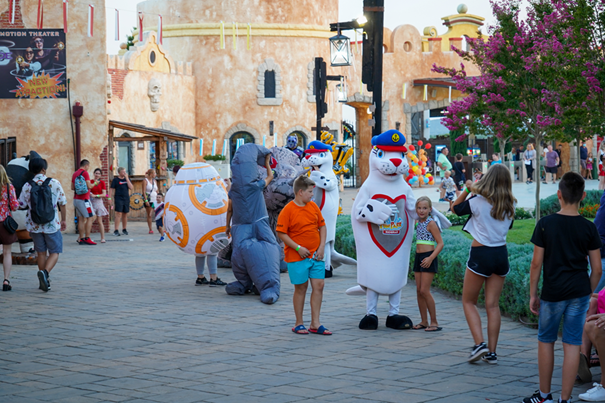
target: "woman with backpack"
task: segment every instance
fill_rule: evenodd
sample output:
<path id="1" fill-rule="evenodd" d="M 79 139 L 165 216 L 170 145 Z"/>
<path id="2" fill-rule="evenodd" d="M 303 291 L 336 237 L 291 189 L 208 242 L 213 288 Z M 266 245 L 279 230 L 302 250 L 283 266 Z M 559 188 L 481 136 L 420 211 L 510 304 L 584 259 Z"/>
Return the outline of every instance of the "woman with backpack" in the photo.
<path id="1" fill-rule="evenodd" d="M 15 211 L 19 208 L 19 204 L 14 187 L 11 183 L 3 166 L 0 164 L 0 221 L 3 223 L 0 226 L 0 242 L 3 247 L 3 257 L 4 279 L 2 287 L 2 291 L 10 291 L 12 288 L 9 280 L 12 267 L 12 257 L 11 252 L 12 244 L 18 240 L 15 232 L 16 228 L 5 222 L 11 214 L 11 211 Z"/>

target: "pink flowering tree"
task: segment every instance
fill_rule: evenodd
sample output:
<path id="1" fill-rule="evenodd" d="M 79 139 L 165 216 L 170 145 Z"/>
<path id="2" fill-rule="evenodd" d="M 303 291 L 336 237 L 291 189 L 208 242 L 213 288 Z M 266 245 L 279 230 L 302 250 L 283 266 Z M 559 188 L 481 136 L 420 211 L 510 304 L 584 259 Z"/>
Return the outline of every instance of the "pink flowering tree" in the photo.
<path id="1" fill-rule="evenodd" d="M 540 215 L 539 150 L 543 141 L 553 139 L 567 139 L 585 134 L 587 126 L 594 127 L 600 119 L 587 117 L 602 115 L 596 106 L 599 100 L 589 101 L 587 96 L 600 94 L 599 79 L 600 67 L 594 62 L 591 66 L 585 62 L 586 56 L 582 47 L 588 48 L 586 28 L 580 30 L 574 22 L 578 9 L 578 2 L 586 5 L 586 1 L 603 2 L 603 0 L 553 0 L 533 3 L 528 7 L 526 20 L 520 19 L 520 0 L 492 0 L 491 4 L 497 23 L 490 29 L 489 36 L 468 40 L 470 51 L 453 48 L 465 61 L 478 66 L 481 75 L 475 77 L 467 76 L 464 64 L 458 69 L 433 66 L 433 71 L 449 75 L 454 81 L 457 89 L 467 96 L 461 100 L 455 101 L 449 106 L 443 123 L 450 129 L 495 136 L 498 140 L 502 154 L 506 143 L 510 140 L 531 138 L 536 146 L 536 221 Z"/>

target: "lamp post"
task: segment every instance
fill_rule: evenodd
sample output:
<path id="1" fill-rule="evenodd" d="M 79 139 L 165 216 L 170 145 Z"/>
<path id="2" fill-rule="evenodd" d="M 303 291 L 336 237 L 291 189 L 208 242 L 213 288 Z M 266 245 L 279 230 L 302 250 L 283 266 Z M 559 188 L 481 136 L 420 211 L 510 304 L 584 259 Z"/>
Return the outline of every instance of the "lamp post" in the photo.
<path id="1" fill-rule="evenodd" d="M 373 136 L 379 135 L 382 131 L 382 81 L 383 59 L 383 41 L 384 19 L 384 0 L 364 0 L 364 5 L 363 9 L 364 13 L 363 18 L 350 22 L 329 24 L 331 31 L 337 31 L 338 35 L 332 38 L 337 38 L 342 30 L 355 29 L 364 27 L 363 44 L 362 73 L 362 82 L 366 84 L 369 91 L 373 92 L 373 105 L 371 109 L 373 116 L 371 123 L 373 127 Z"/>

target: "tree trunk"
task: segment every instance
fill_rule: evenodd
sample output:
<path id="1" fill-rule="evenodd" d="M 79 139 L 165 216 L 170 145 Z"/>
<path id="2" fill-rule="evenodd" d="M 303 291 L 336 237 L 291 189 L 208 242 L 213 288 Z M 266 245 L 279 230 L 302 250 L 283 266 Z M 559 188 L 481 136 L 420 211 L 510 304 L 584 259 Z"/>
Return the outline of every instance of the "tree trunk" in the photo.
<path id="1" fill-rule="evenodd" d="M 536 144 L 536 166 L 534 172 L 534 177 L 536 185 L 535 198 L 535 209 L 534 213 L 536 224 L 540 218 L 540 195 L 541 175 L 540 154 L 537 149 L 542 147 L 539 145 L 542 143 L 543 137 L 541 133 L 534 135 L 534 139 Z"/>
<path id="2" fill-rule="evenodd" d="M 503 164 L 505 160 L 504 155 L 505 157 L 505 147 L 507 142 L 506 139 L 498 138 L 498 142 L 500 150 L 500 157 Z"/>

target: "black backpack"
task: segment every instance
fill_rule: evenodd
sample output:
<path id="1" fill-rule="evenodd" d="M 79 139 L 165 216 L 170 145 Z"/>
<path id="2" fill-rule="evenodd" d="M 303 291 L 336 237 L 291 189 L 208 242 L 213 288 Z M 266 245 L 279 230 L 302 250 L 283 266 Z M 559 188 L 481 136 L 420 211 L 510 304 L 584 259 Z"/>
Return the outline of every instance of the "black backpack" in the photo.
<path id="1" fill-rule="evenodd" d="M 41 185 L 33 181 L 28 181 L 31 186 L 30 200 L 31 208 L 30 212 L 32 221 L 37 224 L 46 224 L 54 220 L 55 216 L 55 210 L 53 205 L 52 192 L 50 185 L 51 178 L 47 178 Z"/>

